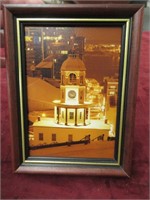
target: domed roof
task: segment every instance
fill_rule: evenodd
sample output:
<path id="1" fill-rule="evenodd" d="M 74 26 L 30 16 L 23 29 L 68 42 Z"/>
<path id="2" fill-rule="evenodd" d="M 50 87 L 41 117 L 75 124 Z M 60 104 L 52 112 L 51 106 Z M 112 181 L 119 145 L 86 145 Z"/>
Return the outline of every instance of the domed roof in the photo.
<path id="1" fill-rule="evenodd" d="M 84 71 L 86 70 L 85 65 L 81 59 L 80 60 L 79 56 L 75 55 L 69 55 L 69 56 L 63 63 L 61 67 L 61 70 L 64 71 Z"/>

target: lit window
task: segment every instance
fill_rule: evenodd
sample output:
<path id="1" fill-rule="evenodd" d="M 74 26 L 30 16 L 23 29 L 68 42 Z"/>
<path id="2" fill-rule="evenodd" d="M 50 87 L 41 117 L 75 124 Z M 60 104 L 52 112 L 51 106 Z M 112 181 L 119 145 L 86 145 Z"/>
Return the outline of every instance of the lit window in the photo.
<path id="1" fill-rule="evenodd" d="M 70 77 L 70 83 L 75 83 L 76 81 L 76 75 L 73 73 L 71 73 L 69 77 Z"/>
<path id="2" fill-rule="evenodd" d="M 108 93 L 111 95 L 115 95 L 115 92 L 112 91 Z"/>
<path id="3" fill-rule="evenodd" d="M 62 49 L 61 54 L 68 54 L 68 51 L 63 50 Z"/>
<path id="4" fill-rule="evenodd" d="M 109 89 L 116 89 L 116 86 L 111 85 L 110 87 L 109 85 Z"/>
<path id="5" fill-rule="evenodd" d="M 74 119 L 74 112 L 70 112 L 70 119 Z"/>
<path id="6" fill-rule="evenodd" d="M 82 119 L 82 112 L 80 112 L 80 119 Z"/>
<path id="7" fill-rule="evenodd" d="M 62 111 L 62 118 L 64 118 L 64 111 Z"/>
<path id="8" fill-rule="evenodd" d="M 39 140 L 43 141 L 43 133 L 39 133 Z"/>
<path id="9" fill-rule="evenodd" d="M 52 134 L 52 140 L 53 142 L 56 141 L 56 134 Z"/>

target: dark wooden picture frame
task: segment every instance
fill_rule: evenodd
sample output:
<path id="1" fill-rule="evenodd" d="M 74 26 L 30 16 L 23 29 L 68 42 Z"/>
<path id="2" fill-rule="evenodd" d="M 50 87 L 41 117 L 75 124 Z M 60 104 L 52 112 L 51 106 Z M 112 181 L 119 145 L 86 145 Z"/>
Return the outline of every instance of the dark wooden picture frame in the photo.
<path id="1" fill-rule="evenodd" d="M 129 4 L 121 5 L 117 4 L 113 5 L 106 4 L 94 5 L 71 5 L 68 4 L 64 5 L 4 5 L 5 33 L 7 65 L 9 88 L 9 92 L 11 119 L 11 131 L 13 163 L 13 170 L 17 173 L 38 173 L 61 174 L 79 174 L 84 175 L 131 176 L 132 148 L 134 129 L 135 103 L 137 87 L 139 54 L 140 48 L 140 41 L 142 25 L 143 5 L 133 5 Z M 28 118 L 27 117 L 27 103 L 26 80 L 25 75 L 26 71 L 25 66 L 25 42 L 23 36 L 25 26 L 46 26 L 49 22 L 51 26 L 52 21 L 54 22 L 56 27 L 62 23 L 70 27 L 74 26 L 78 27 L 80 22 L 83 28 L 88 21 L 93 27 L 101 25 L 106 26 L 113 27 L 115 23 L 124 30 L 122 33 L 122 44 L 120 68 L 120 85 L 119 89 L 118 102 L 119 111 L 117 115 L 117 131 L 118 138 L 115 144 L 115 154 L 114 159 L 103 159 L 97 158 L 91 159 L 74 157 L 34 157 L 29 155 L 29 143 L 27 135 Z"/>

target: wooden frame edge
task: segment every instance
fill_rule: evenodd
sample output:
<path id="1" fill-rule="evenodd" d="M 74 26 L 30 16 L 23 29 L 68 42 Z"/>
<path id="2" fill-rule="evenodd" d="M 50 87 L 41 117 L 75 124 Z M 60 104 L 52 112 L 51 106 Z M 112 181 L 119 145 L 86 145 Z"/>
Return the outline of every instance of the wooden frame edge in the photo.
<path id="1" fill-rule="evenodd" d="M 102 168 L 100 169 L 96 168 L 94 173 L 92 169 L 85 168 L 87 169 L 82 169 L 78 170 L 78 168 L 61 168 L 57 166 L 47 167 L 44 168 L 45 171 L 43 172 L 43 168 L 39 167 L 33 166 L 26 167 L 21 165 L 19 149 L 18 147 L 19 145 L 18 140 L 14 137 L 16 136 L 18 137 L 17 132 L 18 134 L 18 128 L 14 122 L 18 120 L 18 115 L 15 111 L 15 106 L 9 105 L 11 110 L 11 134 L 13 143 L 12 148 L 13 146 L 13 169 L 16 170 L 16 173 L 41 173 L 46 174 L 44 173 L 59 174 L 65 174 L 69 175 L 71 174 L 76 175 L 80 173 L 82 175 L 102 175 L 107 176 L 105 175 L 112 176 L 130 176 L 131 174 L 132 151 L 128 152 L 128 154 L 124 153 L 122 167 L 118 167 L 118 173 L 116 170 L 112 170 L 112 172 L 109 172 Z M 127 92 L 128 97 L 127 113 L 131 112 L 130 117 L 126 119 L 125 123 L 127 128 L 126 128 L 125 132 L 129 132 L 130 134 L 125 136 L 126 140 L 124 145 L 126 149 L 129 145 L 132 150 L 133 140 L 130 139 L 133 137 L 134 127 L 134 123 L 127 127 L 130 121 L 134 119 L 135 115 L 135 106 L 134 102 L 135 102 L 137 86 L 138 70 L 137 65 L 140 46 L 139 42 L 141 35 L 140 31 L 142 24 L 141 18 L 142 19 L 144 5 L 143 7 L 137 6 L 133 6 L 133 10 L 127 14 L 130 16 L 133 11 L 136 12 L 133 17 L 133 32 L 132 37 L 133 41 L 132 42 L 130 66 L 132 66 L 129 77 L 129 82 L 130 86 Z M 12 65 L 12 68 L 7 68 L 9 80 L 9 98 L 11 98 L 15 92 L 15 95 L 17 92 L 13 90 L 16 86 L 16 80 L 12 79 L 12 76 L 15 72 L 15 60 L 13 56 L 14 54 L 14 43 L 9 37 L 10 32 L 13 28 L 13 14 L 15 11 L 15 5 L 4 5 L 5 14 L 4 19 L 5 17 L 5 32 L 6 30 L 5 37 L 6 46 L 7 52 L 6 50 L 7 66 Z M 22 10 L 27 9 L 28 5 L 19 5 L 17 11 L 18 15 Z M 40 8 L 38 5 L 30 6 L 30 10 Z M 76 6 L 76 8 L 82 9 L 82 4 Z M 115 8 L 121 5 L 114 5 L 110 8 Z M 129 98 L 129 94 L 134 94 L 132 98 Z M 106 6 L 109 11 L 109 5 L 104 5 L 104 9 Z M 59 9 L 59 6 L 57 4 L 56 9 Z M 46 8 L 48 7 L 44 5 L 42 8 Z M 48 8 L 54 8 L 53 6 L 49 6 Z M 68 11 L 67 15 L 70 14 L 71 11 Z M 128 5 L 126 5 L 125 8 L 128 9 Z M 35 11 L 35 15 L 39 11 Z M 136 84 L 131 80 L 135 80 Z M 64 4 L 64 9 L 67 6 Z M 139 29 L 136 29 L 138 25 Z M 74 4 L 71 8 L 73 9 Z M 67 7 L 70 8 L 70 5 Z M 87 10 L 89 9 L 87 6 Z M 14 103 L 15 105 L 18 103 Z M 9 20 L 9 25 L 8 23 Z M 16 99 L 16 94 L 15 97 Z M 140 7 L 140 11 L 139 8 Z"/>

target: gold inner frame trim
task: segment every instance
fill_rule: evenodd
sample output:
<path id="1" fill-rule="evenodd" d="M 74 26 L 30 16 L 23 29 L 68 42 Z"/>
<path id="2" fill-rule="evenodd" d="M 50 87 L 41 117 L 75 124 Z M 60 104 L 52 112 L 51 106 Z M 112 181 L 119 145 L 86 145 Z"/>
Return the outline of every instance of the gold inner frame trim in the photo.
<path id="1" fill-rule="evenodd" d="M 129 32 L 131 22 L 130 19 L 126 18 L 122 19 L 116 18 L 118 19 L 101 18 L 89 19 L 85 18 L 81 19 L 75 18 L 67 19 L 69 18 L 18 18 L 16 19 L 17 39 L 18 62 L 19 82 L 19 87 L 20 113 L 21 129 L 22 155 L 22 159 L 24 164 L 30 163 L 31 164 L 68 164 L 85 165 L 102 166 L 106 165 L 111 166 L 120 166 L 121 156 L 121 146 L 122 138 L 123 118 L 124 109 L 125 97 L 125 85 L 126 81 L 127 63 L 128 54 L 129 36 Z M 23 99 L 22 91 L 23 85 L 22 77 L 21 56 L 21 51 L 20 30 L 20 23 L 23 22 L 29 22 L 27 21 L 32 22 L 79 22 L 83 23 L 84 22 L 113 22 L 117 23 L 118 22 L 122 22 L 126 23 L 125 40 L 124 53 L 123 68 L 122 87 L 121 96 L 120 117 L 119 135 L 118 150 L 118 159 L 115 163 L 105 162 L 89 162 L 69 161 L 61 161 L 53 160 L 55 161 L 43 160 L 43 161 L 36 159 L 38 160 L 26 160 L 25 149 L 25 139 L 24 120 Z"/>
<path id="2" fill-rule="evenodd" d="M 76 161 L 78 162 L 72 161 L 39 161 L 35 160 L 29 161 L 31 160 L 25 160 L 24 162 L 25 164 L 30 163 L 30 164 L 34 163 L 39 164 L 37 163 L 42 164 L 47 164 L 45 163 L 50 164 L 70 164 L 74 165 L 72 164 L 83 165 L 93 165 L 97 166 L 102 165 L 102 166 L 106 165 L 110 165 L 110 163 L 104 162 L 100 163 L 96 162 L 80 162 Z M 118 166 L 118 163 L 111 163 L 111 165 L 116 166 Z"/>

